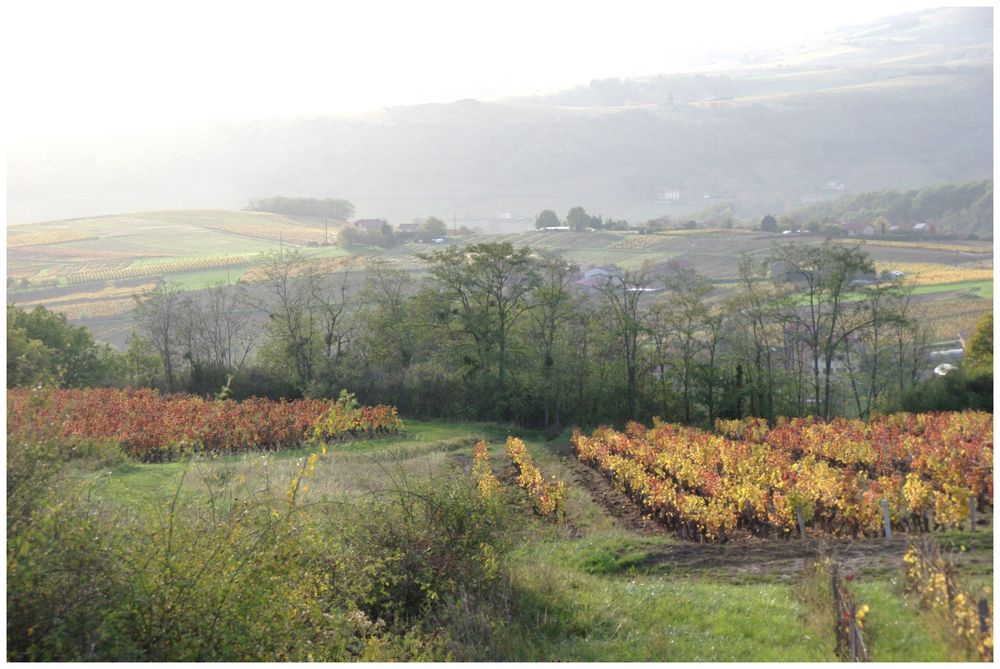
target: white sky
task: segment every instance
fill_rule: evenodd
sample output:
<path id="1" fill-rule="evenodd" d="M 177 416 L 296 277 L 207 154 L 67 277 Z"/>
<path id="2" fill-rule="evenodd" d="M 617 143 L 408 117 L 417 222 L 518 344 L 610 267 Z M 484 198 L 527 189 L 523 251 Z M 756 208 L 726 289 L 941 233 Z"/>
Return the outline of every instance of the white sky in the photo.
<path id="1" fill-rule="evenodd" d="M 98 133 L 126 129 L 166 127 L 202 120 L 326 114 L 424 102 L 445 102 L 472 97 L 480 99 L 558 90 L 598 78 L 638 76 L 681 70 L 713 49 L 735 47 L 750 51 L 800 43 L 827 31 L 889 15 L 932 7 L 932 3 L 896 0 L 804 2 L 682 2 L 618 0 L 597 3 L 536 0 L 386 2 L 381 0 L 234 2 L 174 0 L 77 0 L 73 2 L 14 0 L 3 8 L 4 113 L 7 142 L 57 135 Z"/>

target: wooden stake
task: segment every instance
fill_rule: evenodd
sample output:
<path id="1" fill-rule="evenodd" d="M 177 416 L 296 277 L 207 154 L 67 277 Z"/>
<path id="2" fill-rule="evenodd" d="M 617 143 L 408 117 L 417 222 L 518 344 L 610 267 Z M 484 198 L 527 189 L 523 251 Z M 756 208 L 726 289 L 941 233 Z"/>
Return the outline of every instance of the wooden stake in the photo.
<path id="1" fill-rule="evenodd" d="M 892 533 L 889 513 L 888 502 L 884 498 L 881 502 L 883 515 L 884 524 L 884 528 L 885 538 L 891 539 Z"/>

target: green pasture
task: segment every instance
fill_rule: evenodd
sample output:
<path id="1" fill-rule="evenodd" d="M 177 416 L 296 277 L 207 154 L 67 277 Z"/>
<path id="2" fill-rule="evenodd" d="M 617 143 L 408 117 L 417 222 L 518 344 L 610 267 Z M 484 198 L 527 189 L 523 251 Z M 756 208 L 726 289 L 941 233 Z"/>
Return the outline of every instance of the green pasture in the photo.
<path id="1" fill-rule="evenodd" d="M 954 283 L 939 284 L 920 286 L 914 288 L 913 293 L 919 295 L 934 294 L 939 293 L 957 291 L 965 291 L 971 296 L 987 298 L 992 298 L 993 294 L 993 281 L 986 280 L 984 281 L 970 281 Z"/>

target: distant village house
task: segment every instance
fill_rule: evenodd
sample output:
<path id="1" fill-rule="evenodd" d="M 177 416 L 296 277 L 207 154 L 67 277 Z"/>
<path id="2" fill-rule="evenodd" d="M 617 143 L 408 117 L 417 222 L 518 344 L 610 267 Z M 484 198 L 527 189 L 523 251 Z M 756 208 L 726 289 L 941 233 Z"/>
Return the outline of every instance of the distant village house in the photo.
<path id="1" fill-rule="evenodd" d="M 842 223 L 841 226 L 844 231 L 851 237 L 856 236 L 861 236 L 870 237 L 875 235 L 875 229 L 873 225 L 869 223 Z"/>
<path id="2" fill-rule="evenodd" d="M 354 222 L 355 227 L 366 232 L 381 230 L 382 226 L 385 222 L 379 219 L 360 219 Z"/>

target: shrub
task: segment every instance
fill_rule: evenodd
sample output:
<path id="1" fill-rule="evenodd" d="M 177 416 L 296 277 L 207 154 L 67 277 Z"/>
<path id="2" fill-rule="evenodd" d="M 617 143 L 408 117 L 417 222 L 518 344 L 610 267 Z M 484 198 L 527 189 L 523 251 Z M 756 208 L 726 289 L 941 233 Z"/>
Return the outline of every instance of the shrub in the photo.
<path id="1" fill-rule="evenodd" d="M 319 455 L 310 456 L 290 481 L 260 471 L 253 485 L 206 465 L 196 495 L 182 478 L 169 504 L 115 506 L 101 501 L 77 478 L 64 477 L 67 448 L 58 442 L 12 442 L 8 454 L 8 525 L 7 562 L 8 661 L 248 661 L 447 660 L 447 628 L 456 611 L 450 602 L 477 600 L 497 575 L 497 556 L 504 550 L 505 509 L 481 501 L 469 479 L 457 474 L 444 480 L 404 482 L 372 499 L 301 503 L 299 496 Z M 185 478 L 195 477 L 189 464 Z"/>

